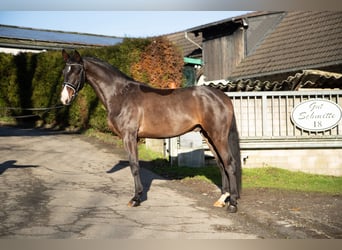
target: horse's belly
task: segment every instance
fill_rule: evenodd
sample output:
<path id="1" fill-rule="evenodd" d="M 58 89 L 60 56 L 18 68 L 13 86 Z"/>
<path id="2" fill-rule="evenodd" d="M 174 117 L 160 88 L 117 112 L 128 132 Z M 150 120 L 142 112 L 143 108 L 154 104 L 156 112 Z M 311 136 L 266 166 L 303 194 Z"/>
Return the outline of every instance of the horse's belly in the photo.
<path id="1" fill-rule="evenodd" d="M 139 128 L 138 132 L 138 136 L 142 138 L 167 138 L 177 136 L 185 133 L 195 128 L 196 124 L 194 121 L 182 121 L 180 122 L 176 120 L 164 119 L 154 119 L 156 120 L 142 122 Z"/>

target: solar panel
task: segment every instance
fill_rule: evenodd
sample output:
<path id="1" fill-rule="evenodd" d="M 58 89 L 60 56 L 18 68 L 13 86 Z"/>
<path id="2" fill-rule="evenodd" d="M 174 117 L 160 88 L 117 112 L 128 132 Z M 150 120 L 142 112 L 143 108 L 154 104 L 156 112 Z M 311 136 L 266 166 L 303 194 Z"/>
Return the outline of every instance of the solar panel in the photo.
<path id="1" fill-rule="evenodd" d="M 40 41 L 53 42 L 70 43 L 75 44 L 98 45 L 107 46 L 114 45 L 118 43 L 122 42 L 122 38 L 106 36 L 96 35 L 77 33 L 72 33 L 57 31 L 41 30 L 25 28 L 5 26 L 0 26 L 0 37 L 8 38 L 33 40 Z"/>

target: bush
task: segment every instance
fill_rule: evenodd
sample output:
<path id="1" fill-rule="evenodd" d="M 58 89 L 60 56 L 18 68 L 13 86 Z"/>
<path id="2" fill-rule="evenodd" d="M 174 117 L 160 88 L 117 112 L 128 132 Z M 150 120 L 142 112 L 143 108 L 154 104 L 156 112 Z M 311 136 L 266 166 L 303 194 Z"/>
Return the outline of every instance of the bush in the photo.
<path id="1" fill-rule="evenodd" d="M 108 131 L 106 111 L 96 96 L 92 88 L 87 83 L 72 105 L 62 108 L 43 111 L 39 110 L 25 110 L 28 108 L 37 108 L 52 107 L 61 105 L 59 100 L 63 80 L 62 71 L 64 64 L 60 51 L 50 51 L 38 54 L 28 53 L 22 53 L 14 56 L 9 54 L 0 53 L 0 116 L 13 116 L 26 114 L 39 115 L 41 119 L 41 124 L 49 124 L 61 126 L 73 126 L 81 129 L 92 127 L 101 131 Z M 82 56 L 88 56 L 97 57 L 108 62 L 131 77 L 130 69 L 132 64 L 139 61 L 142 51 L 151 43 L 151 39 L 124 39 L 123 43 L 113 46 L 105 47 L 94 49 L 80 49 L 79 51 Z M 18 109 L 6 109 L 3 107 L 13 107 Z"/>
<path id="2" fill-rule="evenodd" d="M 48 108 L 62 105 L 59 100 L 63 80 L 62 71 L 64 64 L 60 51 L 51 51 L 39 54 L 29 53 L 21 53 L 15 56 L 7 54 L 0 53 L 0 108 L 0 116 L 6 116 L 29 115 L 38 115 L 41 120 L 40 125 L 48 124 L 62 127 L 71 126 L 82 129 L 91 127 L 103 132 L 108 132 L 107 117 L 106 110 L 99 101 L 91 87 L 87 83 L 72 105 L 63 108 L 43 110 L 27 110 L 27 108 Z M 82 56 L 86 56 L 97 57 L 111 64 L 129 76 L 134 77 L 159 87 L 165 87 L 169 86 L 170 82 L 177 82 L 178 87 L 181 81 L 182 69 L 182 58 L 179 52 L 166 38 L 144 39 L 131 39 L 127 38 L 120 44 L 113 46 L 103 47 L 95 49 L 80 49 L 79 51 Z M 144 80 L 139 75 L 145 75 L 149 77 Z M 17 109 L 4 109 L 4 107 L 13 107 Z M 157 86 L 157 82 L 165 84 Z M 140 72 L 135 71 L 138 67 Z"/>
<path id="3" fill-rule="evenodd" d="M 60 94 L 61 90 L 62 76 L 61 72 L 64 65 L 61 62 L 61 58 L 60 53 L 56 52 L 52 52 L 42 53 L 37 55 L 37 63 L 33 79 L 32 80 L 32 85 L 31 106 L 35 108 L 46 107 L 50 107 L 57 106 L 59 103 Z M 61 117 L 61 110 L 55 109 L 45 111 L 37 111 L 33 113 L 40 115 L 44 123 L 51 124 L 58 124 Z"/>
<path id="4" fill-rule="evenodd" d="M 132 74 L 134 78 L 142 82 L 150 84 L 155 87 L 164 88 L 171 88 L 180 87 L 182 84 L 183 72 L 182 74 L 183 64 L 183 58 L 181 52 L 165 37 L 157 37 L 149 44 L 141 55 L 141 60 L 133 64 L 131 68 Z"/>
<path id="5" fill-rule="evenodd" d="M 1 67 L 0 68 L 0 104 L 3 108 L 1 111 L 1 115 L 5 116 L 6 115 L 16 115 L 18 111 L 14 110 L 3 109 L 5 107 L 20 107 L 19 89 L 19 85 L 17 83 L 17 75 L 16 66 L 14 62 L 14 57 L 11 55 L 0 53 L 0 63 Z"/>

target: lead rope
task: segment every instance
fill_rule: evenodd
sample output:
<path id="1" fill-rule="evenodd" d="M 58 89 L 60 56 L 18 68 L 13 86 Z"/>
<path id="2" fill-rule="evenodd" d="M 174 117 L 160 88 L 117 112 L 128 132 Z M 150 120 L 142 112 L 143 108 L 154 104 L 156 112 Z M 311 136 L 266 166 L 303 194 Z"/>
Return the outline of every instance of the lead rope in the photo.
<path id="1" fill-rule="evenodd" d="M 0 107 L 1 110 L 15 110 L 32 111 L 44 111 L 42 115 L 50 111 L 55 109 L 59 109 L 64 107 L 64 105 L 56 105 L 51 107 L 35 108 L 30 108 L 12 107 Z M 24 118 L 28 118 L 38 116 L 40 117 L 40 115 L 32 114 L 33 115 L 29 115 L 13 116 L 7 116 L 6 114 L 6 117 L 11 117 L 17 119 Z"/>

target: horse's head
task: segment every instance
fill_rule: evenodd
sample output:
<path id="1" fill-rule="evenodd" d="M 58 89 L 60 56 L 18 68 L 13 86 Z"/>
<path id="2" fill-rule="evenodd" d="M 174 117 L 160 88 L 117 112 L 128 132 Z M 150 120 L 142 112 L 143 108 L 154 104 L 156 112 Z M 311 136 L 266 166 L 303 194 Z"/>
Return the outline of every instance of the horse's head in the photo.
<path id="1" fill-rule="evenodd" d="M 61 94 L 61 101 L 64 105 L 68 105 L 72 102 L 79 92 L 83 87 L 85 80 L 85 73 L 82 58 L 76 50 L 72 56 L 71 56 L 63 49 L 62 53 L 64 60 L 66 64 L 63 71 L 64 79 L 63 88 Z"/>

